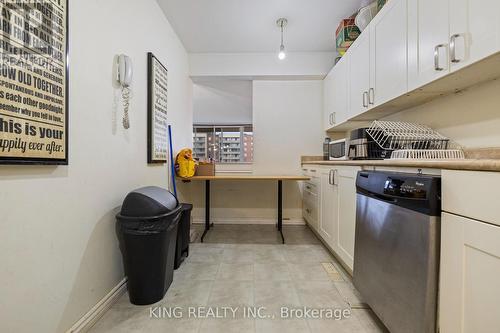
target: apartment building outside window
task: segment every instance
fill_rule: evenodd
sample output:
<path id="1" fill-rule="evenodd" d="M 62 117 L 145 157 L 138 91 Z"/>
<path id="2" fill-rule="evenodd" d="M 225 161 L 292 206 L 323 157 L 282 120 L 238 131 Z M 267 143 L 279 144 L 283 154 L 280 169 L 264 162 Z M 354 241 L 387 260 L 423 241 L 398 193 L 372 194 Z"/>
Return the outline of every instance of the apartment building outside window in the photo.
<path id="1" fill-rule="evenodd" d="M 253 130 L 252 125 L 193 125 L 193 154 L 195 158 L 201 161 L 207 161 L 211 160 L 217 163 L 229 164 L 242 163 L 253 163 Z"/>

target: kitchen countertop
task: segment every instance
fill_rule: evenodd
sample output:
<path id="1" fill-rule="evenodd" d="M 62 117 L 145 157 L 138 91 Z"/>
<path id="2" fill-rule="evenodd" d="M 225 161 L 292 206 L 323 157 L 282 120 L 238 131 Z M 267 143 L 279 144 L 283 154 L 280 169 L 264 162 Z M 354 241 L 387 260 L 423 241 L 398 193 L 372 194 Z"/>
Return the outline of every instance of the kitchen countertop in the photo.
<path id="1" fill-rule="evenodd" d="M 500 172 L 500 159 L 474 159 L 452 160 L 373 160 L 344 160 L 334 161 L 312 160 L 307 159 L 302 161 L 302 165 L 335 165 L 358 166 L 372 166 L 395 167 L 411 167 L 435 169 L 461 170 L 476 171 L 483 171 Z"/>

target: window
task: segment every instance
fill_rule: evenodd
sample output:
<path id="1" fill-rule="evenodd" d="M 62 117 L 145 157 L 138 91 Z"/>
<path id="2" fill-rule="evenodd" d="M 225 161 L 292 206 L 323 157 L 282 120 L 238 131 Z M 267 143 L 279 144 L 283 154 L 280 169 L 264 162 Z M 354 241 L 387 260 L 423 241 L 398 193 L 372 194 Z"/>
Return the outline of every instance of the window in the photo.
<path id="1" fill-rule="evenodd" d="M 218 163 L 228 164 L 241 163 L 253 163 L 253 130 L 252 125 L 199 125 L 193 126 L 193 154 L 196 159 L 201 160 L 213 160 Z"/>

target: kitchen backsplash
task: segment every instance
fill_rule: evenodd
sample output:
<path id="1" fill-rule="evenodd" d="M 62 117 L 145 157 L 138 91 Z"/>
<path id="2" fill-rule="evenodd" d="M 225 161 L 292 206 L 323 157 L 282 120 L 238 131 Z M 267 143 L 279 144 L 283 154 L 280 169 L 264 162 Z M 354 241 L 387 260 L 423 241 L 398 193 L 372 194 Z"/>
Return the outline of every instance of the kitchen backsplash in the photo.
<path id="1" fill-rule="evenodd" d="M 436 130 L 466 148 L 477 148 L 500 147 L 500 93 L 500 80 L 490 82 L 476 86 L 460 92 L 440 98 L 423 105 L 406 110 L 383 119 L 390 120 L 407 121 L 425 124 Z"/>

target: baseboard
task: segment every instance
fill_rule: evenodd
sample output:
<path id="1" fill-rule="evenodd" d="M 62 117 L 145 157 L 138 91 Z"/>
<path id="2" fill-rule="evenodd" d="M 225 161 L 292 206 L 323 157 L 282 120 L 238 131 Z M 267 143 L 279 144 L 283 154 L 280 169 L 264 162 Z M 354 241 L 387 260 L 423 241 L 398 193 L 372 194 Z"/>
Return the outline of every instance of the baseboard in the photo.
<path id="1" fill-rule="evenodd" d="M 276 225 L 276 219 L 251 218 L 217 218 L 213 217 L 215 218 L 211 218 L 211 222 L 218 224 L 236 224 L 241 225 L 248 224 L 271 225 Z M 284 225 L 306 225 L 305 221 L 301 218 L 294 218 L 292 219 L 284 219 L 283 222 Z M 193 217 L 193 223 L 198 224 L 204 224 L 205 222 L 204 217 L 200 218 Z"/>
<path id="2" fill-rule="evenodd" d="M 124 278 L 102 299 L 88 312 L 65 333 L 84 333 L 88 331 L 118 300 L 127 290 L 127 278 Z"/>

